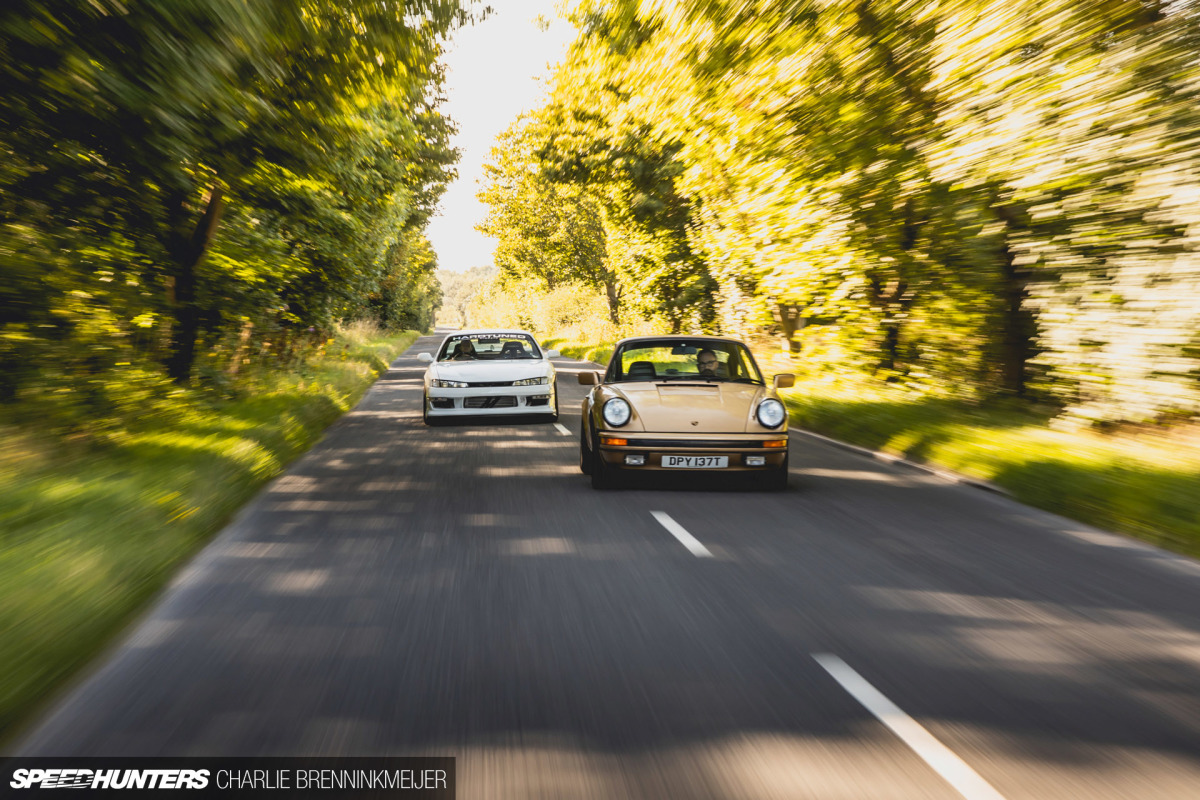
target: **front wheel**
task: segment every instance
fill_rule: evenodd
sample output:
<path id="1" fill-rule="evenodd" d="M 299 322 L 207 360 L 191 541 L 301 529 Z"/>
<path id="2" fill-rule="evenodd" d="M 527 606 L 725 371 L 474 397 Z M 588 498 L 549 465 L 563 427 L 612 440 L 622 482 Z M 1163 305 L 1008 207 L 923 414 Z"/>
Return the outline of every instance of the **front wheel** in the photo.
<path id="1" fill-rule="evenodd" d="M 592 471 L 592 467 L 591 454 L 586 443 L 587 429 L 587 425 L 581 425 L 581 429 L 579 447 L 580 451 L 579 466 L 581 472 L 586 475 L 590 475 Z"/>
<path id="2" fill-rule="evenodd" d="M 787 490 L 789 472 L 788 471 L 788 455 L 786 452 L 782 465 L 778 468 L 772 470 L 767 476 L 765 487 L 767 491 L 779 492 Z"/>
<path id="3" fill-rule="evenodd" d="M 428 396 L 424 394 L 422 403 L 423 405 L 423 421 L 426 426 L 432 427 L 437 425 L 439 421 L 437 418 L 429 416 L 429 403 Z"/>
<path id="4" fill-rule="evenodd" d="M 600 453 L 598 439 L 593 436 L 591 452 L 591 467 L 590 472 L 592 488 L 596 490 L 605 490 L 614 488 L 616 481 L 616 477 L 613 473 L 614 471 L 603 459 Z"/>
<path id="5" fill-rule="evenodd" d="M 557 386 L 557 380 L 556 380 L 553 387 L 554 401 L 554 408 L 552 412 L 547 415 L 547 421 L 553 423 L 558 421 L 559 415 L 559 410 Z"/>

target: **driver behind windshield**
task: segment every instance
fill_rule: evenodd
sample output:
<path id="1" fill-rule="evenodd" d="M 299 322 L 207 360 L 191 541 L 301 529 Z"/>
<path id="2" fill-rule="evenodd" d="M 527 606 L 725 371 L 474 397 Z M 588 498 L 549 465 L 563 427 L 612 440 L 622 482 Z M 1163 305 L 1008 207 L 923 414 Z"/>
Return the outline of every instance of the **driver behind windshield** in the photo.
<path id="1" fill-rule="evenodd" d="M 468 360 L 477 358 L 474 346 L 470 339 L 464 339 L 456 344 L 455 348 L 449 360 Z"/>
<path id="2" fill-rule="evenodd" d="M 702 349 L 697 354 L 697 367 L 699 375 L 710 377 L 719 377 L 721 365 L 714 351 L 710 349 Z"/>

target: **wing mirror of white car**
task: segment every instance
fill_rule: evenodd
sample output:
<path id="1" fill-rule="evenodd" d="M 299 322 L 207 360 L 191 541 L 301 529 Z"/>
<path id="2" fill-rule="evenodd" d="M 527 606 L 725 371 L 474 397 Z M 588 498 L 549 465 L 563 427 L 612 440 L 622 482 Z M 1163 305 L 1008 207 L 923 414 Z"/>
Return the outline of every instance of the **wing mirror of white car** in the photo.
<path id="1" fill-rule="evenodd" d="M 422 352 L 417 355 L 418 361 L 422 363 L 432 363 L 434 359 L 432 355 L 426 352 Z"/>
<path id="2" fill-rule="evenodd" d="M 773 384 L 775 389 L 792 388 L 795 384 L 795 375 L 788 373 L 774 375 Z"/>
<path id="3" fill-rule="evenodd" d="M 599 375 L 593 371 L 583 371 L 578 374 L 578 383 L 581 385 L 595 385 L 599 384 Z"/>
<path id="4" fill-rule="evenodd" d="M 545 358 L 549 359 L 552 358 L 557 358 L 561 357 L 560 351 L 556 350 L 550 350 L 545 353 Z"/>

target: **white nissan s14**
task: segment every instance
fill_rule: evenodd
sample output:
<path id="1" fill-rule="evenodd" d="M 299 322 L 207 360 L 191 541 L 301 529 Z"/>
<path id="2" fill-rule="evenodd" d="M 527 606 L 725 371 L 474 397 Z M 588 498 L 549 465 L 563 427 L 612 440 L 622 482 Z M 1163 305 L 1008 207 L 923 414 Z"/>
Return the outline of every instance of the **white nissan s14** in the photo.
<path id="1" fill-rule="evenodd" d="M 560 356 L 557 350 L 542 351 L 529 332 L 517 330 L 471 330 L 454 333 L 444 339 L 436 355 L 425 353 L 418 354 L 418 361 L 429 364 L 424 377 L 423 412 L 425 423 L 431 425 L 444 418 L 460 416 L 493 415 L 543 415 L 552 421 L 557 419 L 558 411 L 555 369 L 549 359 Z"/>

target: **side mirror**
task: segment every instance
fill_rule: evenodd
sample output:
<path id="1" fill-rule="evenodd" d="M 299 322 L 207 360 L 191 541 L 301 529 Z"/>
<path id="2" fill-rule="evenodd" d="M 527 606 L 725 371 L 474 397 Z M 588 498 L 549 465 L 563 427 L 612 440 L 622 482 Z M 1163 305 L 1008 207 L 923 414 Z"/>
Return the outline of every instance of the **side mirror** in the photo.
<path id="1" fill-rule="evenodd" d="M 422 363 L 432 363 L 434 359 L 432 355 L 426 352 L 422 352 L 417 355 L 418 361 Z"/>
<path id="2" fill-rule="evenodd" d="M 774 376 L 773 383 L 775 389 L 792 388 L 795 384 L 795 375 L 788 373 L 782 373 Z"/>
<path id="3" fill-rule="evenodd" d="M 590 371 L 581 371 L 578 375 L 578 383 L 581 385 L 596 385 L 600 383 L 598 372 Z"/>
<path id="4" fill-rule="evenodd" d="M 556 350 L 550 350 L 545 352 L 544 357 L 548 359 L 561 357 L 560 351 Z"/>

